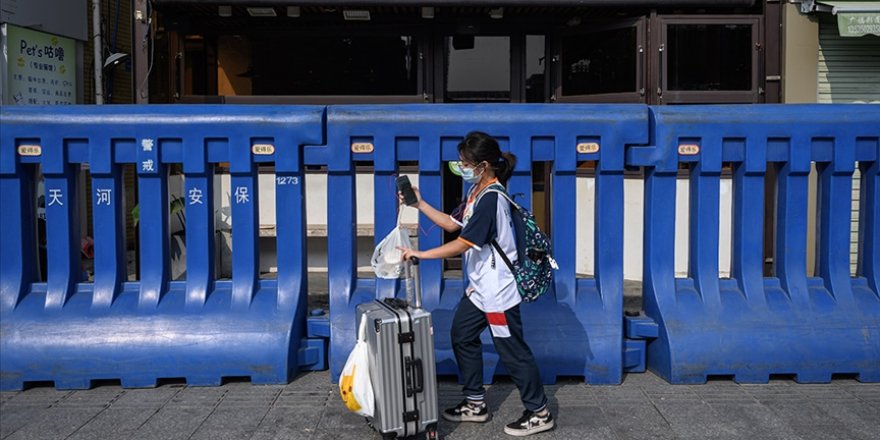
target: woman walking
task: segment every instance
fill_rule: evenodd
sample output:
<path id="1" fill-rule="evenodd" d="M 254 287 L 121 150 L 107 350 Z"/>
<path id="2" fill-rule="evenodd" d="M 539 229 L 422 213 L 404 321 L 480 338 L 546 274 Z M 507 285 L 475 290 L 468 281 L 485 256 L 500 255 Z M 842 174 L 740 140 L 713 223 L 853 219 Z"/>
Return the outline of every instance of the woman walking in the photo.
<path id="1" fill-rule="evenodd" d="M 453 422 L 487 422 L 490 416 L 484 397 L 482 347 L 479 335 L 489 326 L 497 352 L 518 389 L 525 409 L 521 418 L 505 426 L 505 433 L 515 436 L 525 436 L 553 429 L 554 420 L 547 407 L 547 400 L 534 356 L 524 339 L 520 308 L 521 299 L 512 273 L 497 252 L 503 251 L 511 262 L 518 260 L 510 205 L 506 198 L 486 189 L 503 189 L 516 164 L 516 157 L 510 153 L 502 153 L 496 140 L 483 132 L 470 132 L 458 146 L 460 161 L 452 165 L 471 186 L 465 204 L 455 211 L 461 215 L 448 216 L 424 201 L 416 190 L 418 209 L 436 224 L 448 232 L 461 231 L 458 238 L 436 248 L 425 250 L 402 249 L 405 260 L 412 256 L 424 259 L 440 259 L 464 254 L 468 285 L 453 318 L 451 334 L 453 349 L 464 382 L 463 391 L 465 398 L 460 404 L 444 411 L 443 418 Z"/>

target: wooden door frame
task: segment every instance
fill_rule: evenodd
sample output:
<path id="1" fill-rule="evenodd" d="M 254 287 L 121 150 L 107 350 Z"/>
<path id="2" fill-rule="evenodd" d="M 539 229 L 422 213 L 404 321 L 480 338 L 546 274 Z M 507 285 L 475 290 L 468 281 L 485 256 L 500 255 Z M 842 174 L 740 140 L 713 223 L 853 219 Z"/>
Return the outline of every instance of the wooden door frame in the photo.
<path id="1" fill-rule="evenodd" d="M 612 22 L 607 20 L 586 22 L 578 27 L 561 29 L 553 33 L 552 50 L 552 72 L 550 76 L 552 80 L 550 101 L 564 103 L 645 103 L 647 96 L 646 88 L 648 35 L 648 19 L 644 16 L 620 19 Z M 629 92 L 607 93 L 591 95 L 572 95 L 566 96 L 562 87 L 562 64 L 564 57 L 562 50 L 562 44 L 564 36 L 592 33 L 634 27 L 636 30 L 636 90 Z"/>
<path id="2" fill-rule="evenodd" d="M 657 15 L 652 14 L 649 47 L 650 60 L 648 73 L 649 79 L 649 102 L 655 104 L 745 103 L 758 103 L 763 101 L 764 80 L 762 76 L 764 71 L 764 50 L 763 17 L 758 15 Z M 752 60 L 751 71 L 751 89 L 742 91 L 725 90 L 713 91 L 670 91 L 667 86 L 668 76 L 667 24 L 702 24 L 713 25 L 736 24 L 752 24 L 751 35 Z"/>

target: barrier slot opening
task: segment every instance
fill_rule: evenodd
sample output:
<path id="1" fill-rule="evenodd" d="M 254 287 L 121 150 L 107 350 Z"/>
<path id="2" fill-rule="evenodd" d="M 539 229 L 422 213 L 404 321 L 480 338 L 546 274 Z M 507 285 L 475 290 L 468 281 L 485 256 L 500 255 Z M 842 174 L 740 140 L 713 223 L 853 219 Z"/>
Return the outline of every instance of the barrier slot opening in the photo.
<path id="1" fill-rule="evenodd" d="M 732 254 L 733 250 L 732 245 L 734 237 L 733 230 L 733 214 L 734 192 L 735 191 L 733 178 L 734 164 L 725 162 L 722 166 L 720 181 L 719 200 L 719 245 L 718 250 L 719 278 L 732 278 L 731 269 Z"/>
<path id="2" fill-rule="evenodd" d="M 276 177 L 274 164 L 261 163 L 257 165 L 258 179 L 258 245 L 259 279 L 276 279 L 278 270 L 277 255 L 277 236 L 276 185 L 289 183 L 287 181 L 279 182 Z"/>
<path id="3" fill-rule="evenodd" d="M 596 200 L 596 161 L 583 161 L 578 163 L 575 192 L 576 200 L 575 206 L 576 238 L 576 278 L 593 278 L 595 274 L 595 248 Z M 539 206 L 537 202 L 534 206 Z"/>
<path id="4" fill-rule="evenodd" d="M 327 211 L 328 200 L 327 187 L 327 166 L 311 166 L 306 168 L 304 175 L 305 185 L 304 189 L 306 210 L 306 250 L 309 296 L 309 309 L 321 308 L 329 309 L 329 290 L 328 261 L 327 257 L 328 249 L 327 232 L 328 228 Z"/>
<path id="5" fill-rule="evenodd" d="M 868 208 L 868 200 L 863 200 L 861 193 L 863 174 L 861 170 L 862 163 L 856 162 L 852 179 L 851 208 L 850 251 L 850 273 L 851 277 L 860 276 L 859 265 L 859 255 L 863 252 L 860 238 L 865 233 L 860 231 L 860 224 L 864 226 L 861 221 L 861 216 Z"/>
<path id="6" fill-rule="evenodd" d="M 692 170 L 692 165 L 687 163 L 680 163 L 676 184 L 675 227 L 675 243 L 674 260 L 675 276 L 680 278 L 689 276 L 689 263 L 690 257 L 689 253 L 690 239 L 689 229 L 690 223 L 690 200 L 689 181 Z"/>
<path id="7" fill-rule="evenodd" d="M 356 270 L 358 278 L 375 278 L 375 274 L 372 269 L 370 261 L 375 245 L 391 230 L 377 230 L 375 206 L 376 189 L 375 176 L 375 167 L 373 161 L 357 161 L 355 165 L 355 186 L 354 190 L 355 206 L 356 238 L 355 242 Z M 394 188 L 392 179 L 388 179 L 390 188 Z M 332 211 L 328 208 L 327 216 L 333 215 Z M 384 191 L 392 191 L 392 189 L 385 188 Z"/>
<path id="8" fill-rule="evenodd" d="M 40 164 L 36 164 L 30 164 L 25 166 L 26 171 L 30 179 L 30 192 L 33 199 L 32 210 L 28 218 L 34 222 L 34 228 L 32 231 L 34 235 L 35 252 L 36 262 L 35 281 L 44 283 L 47 279 L 47 247 L 45 199 L 45 188 Z"/>
<path id="9" fill-rule="evenodd" d="M 170 279 L 174 281 L 181 281 L 186 280 L 187 269 L 186 264 L 186 216 L 185 209 L 186 203 L 184 198 L 185 194 L 185 178 L 181 164 L 168 164 L 168 209 L 169 255 Z"/>

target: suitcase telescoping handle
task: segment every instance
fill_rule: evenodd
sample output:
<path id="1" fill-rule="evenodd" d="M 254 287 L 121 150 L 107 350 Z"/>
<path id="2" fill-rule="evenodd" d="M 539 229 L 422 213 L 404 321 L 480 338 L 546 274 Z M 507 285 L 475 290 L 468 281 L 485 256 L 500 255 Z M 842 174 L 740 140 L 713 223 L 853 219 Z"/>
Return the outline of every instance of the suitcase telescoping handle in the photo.
<path id="1" fill-rule="evenodd" d="M 421 296 L 419 269 L 419 258 L 415 257 L 411 257 L 405 268 L 406 274 L 406 283 L 407 302 L 414 308 L 421 308 L 422 299 Z"/>
<path id="2" fill-rule="evenodd" d="M 413 359 L 409 357 L 405 357 L 406 373 L 406 393 L 408 398 L 415 393 L 422 393 L 424 388 L 424 376 L 422 360 L 419 358 Z"/>

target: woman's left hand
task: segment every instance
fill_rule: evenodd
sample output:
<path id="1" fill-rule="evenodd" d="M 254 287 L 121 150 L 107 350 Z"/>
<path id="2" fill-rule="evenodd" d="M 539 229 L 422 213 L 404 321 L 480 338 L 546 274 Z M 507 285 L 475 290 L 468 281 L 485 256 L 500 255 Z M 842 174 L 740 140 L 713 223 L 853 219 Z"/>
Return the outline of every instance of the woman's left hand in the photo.
<path id="1" fill-rule="evenodd" d="M 417 250 L 403 247 L 398 247 L 396 248 L 402 251 L 402 258 L 401 256 L 402 261 L 408 261 L 411 257 L 415 257 L 422 260 L 422 252 Z"/>

